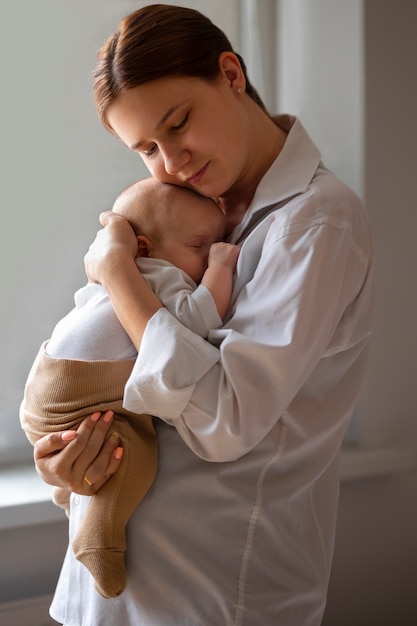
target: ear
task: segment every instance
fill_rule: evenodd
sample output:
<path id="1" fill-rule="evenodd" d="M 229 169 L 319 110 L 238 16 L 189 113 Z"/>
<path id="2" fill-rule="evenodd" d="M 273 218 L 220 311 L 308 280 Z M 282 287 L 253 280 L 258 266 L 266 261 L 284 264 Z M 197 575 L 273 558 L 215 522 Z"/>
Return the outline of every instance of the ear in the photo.
<path id="1" fill-rule="evenodd" d="M 239 93 L 243 93 L 245 91 L 246 83 L 244 72 L 237 56 L 233 52 L 227 51 L 220 54 L 218 61 L 220 75 L 223 76 L 233 90 Z"/>
<path id="2" fill-rule="evenodd" d="M 137 236 L 138 247 L 136 257 L 147 257 L 149 256 L 152 249 L 152 244 L 150 240 L 146 237 L 142 235 L 138 235 L 140 236 Z"/>

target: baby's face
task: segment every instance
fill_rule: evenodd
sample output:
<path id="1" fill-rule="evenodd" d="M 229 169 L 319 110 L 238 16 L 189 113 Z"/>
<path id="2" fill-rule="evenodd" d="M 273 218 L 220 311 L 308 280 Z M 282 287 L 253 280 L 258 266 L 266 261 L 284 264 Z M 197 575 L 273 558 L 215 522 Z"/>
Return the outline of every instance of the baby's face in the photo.
<path id="1" fill-rule="evenodd" d="M 158 243 L 155 243 L 149 256 L 166 260 L 186 272 L 196 283 L 200 281 L 207 267 L 210 245 L 223 239 L 225 223 L 223 214 L 212 200 L 205 198 L 196 198 L 189 194 L 174 191 L 171 205 L 173 209 L 171 215 L 176 216 L 166 224 L 166 232 Z"/>

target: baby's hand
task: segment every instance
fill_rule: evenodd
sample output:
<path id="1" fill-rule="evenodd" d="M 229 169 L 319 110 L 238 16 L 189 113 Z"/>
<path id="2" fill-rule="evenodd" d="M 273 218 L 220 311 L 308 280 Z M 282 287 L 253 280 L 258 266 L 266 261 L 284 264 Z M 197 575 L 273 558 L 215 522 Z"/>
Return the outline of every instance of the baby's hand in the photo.
<path id="1" fill-rule="evenodd" d="M 212 244 L 209 251 L 208 264 L 209 268 L 215 264 L 219 264 L 224 266 L 234 271 L 235 269 L 240 250 L 240 247 L 236 245 L 224 242 L 219 242 Z"/>

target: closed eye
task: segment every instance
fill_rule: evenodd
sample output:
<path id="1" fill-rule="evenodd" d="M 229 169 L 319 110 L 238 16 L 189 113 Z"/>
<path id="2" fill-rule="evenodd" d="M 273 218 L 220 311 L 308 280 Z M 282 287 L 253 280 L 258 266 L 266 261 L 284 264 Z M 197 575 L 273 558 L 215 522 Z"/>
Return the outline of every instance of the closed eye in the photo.
<path id="1" fill-rule="evenodd" d="M 189 118 L 189 113 L 187 113 L 180 123 L 171 127 L 171 130 L 175 131 L 179 130 L 183 128 L 187 122 Z"/>
<path id="2" fill-rule="evenodd" d="M 140 153 L 142 155 L 146 157 L 151 157 L 157 150 L 157 146 L 155 143 L 149 150 L 145 150 Z"/>
<path id="3" fill-rule="evenodd" d="M 189 113 L 187 113 L 180 123 L 171 127 L 171 130 L 175 132 L 180 130 L 185 126 L 188 121 L 189 117 Z M 152 156 L 156 153 L 157 149 L 157 144 L 155 144 L 148 150 L 144 150 L 140 153 L 147 158 L 151 157 Z"/>

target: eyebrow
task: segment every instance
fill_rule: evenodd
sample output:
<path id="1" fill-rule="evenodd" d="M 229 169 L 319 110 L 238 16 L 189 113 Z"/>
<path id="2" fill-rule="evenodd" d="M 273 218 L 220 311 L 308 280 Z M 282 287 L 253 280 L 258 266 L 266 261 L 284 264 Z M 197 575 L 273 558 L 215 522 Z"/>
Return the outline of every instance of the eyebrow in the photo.
<path id="1" fill-rule="evenodd" d="M 182 106 L 183 102 L 180 103 L 169 108 L 169 109 L 163 116 L 156 125 L 155 130 L 159 130 L 167 120 L 176 110 Z M 130 146 L 130 150 L 134 151 L 141 147 L 145 142 L 142 140 L 140 140 L 134 144 Z"/>

